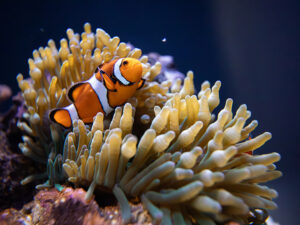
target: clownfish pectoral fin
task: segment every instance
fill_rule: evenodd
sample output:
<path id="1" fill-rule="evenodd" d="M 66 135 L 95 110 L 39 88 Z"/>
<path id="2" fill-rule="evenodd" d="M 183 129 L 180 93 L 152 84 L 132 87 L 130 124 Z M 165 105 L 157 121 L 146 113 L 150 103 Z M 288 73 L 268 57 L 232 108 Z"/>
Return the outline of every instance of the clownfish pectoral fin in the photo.
<path id="1" fill-rule="evenodd" d="M 70 101 L 74 103 L 78 97 L 82 92 L 83 88 L 85 87 L 86 83 L 82 82 L 78 82 L 80 83 L 74 83 L 76 84 L 72 85 L 68 91 L 68 94 L 67 94 Z"/>
<path id="2" fill-rule="evenodd" d="M 115 83 L 109 78 L 109 76 L 105 73 L 100 74 L 102 75 L 103 81 L 104 86 L 106 87 L 108 91 L 115 92 L 117 91 L 115 87 Z"/>
<path id="3" fill-rule="evenodd" d="M 63 109 L 64 108 L 60 109 L 55 109 L 50 112 L 49 116 L 50 120 L 58 124 L 59 124 L 65 128 L 70 128 L 72 125 L 72 120 L 70 115 L 67 109 Z"/>
<path id="4" fill-rule="evenodd" d="M 146 81 L 146 80 L 142 78 L 140 81 L 139 81 L 137 90 L 141 89 L 144 85 Z"/>

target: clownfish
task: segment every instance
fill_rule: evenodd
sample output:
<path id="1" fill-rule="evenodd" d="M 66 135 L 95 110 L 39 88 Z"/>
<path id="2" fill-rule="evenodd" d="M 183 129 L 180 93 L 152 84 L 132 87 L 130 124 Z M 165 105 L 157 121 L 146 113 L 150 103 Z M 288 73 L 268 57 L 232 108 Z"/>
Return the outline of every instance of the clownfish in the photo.
<path id="1" fill-rule="evenodd" d="M 74 120 L 80 119 L 85 123 L 92 123 L 95 115 L 99 112 L 101 112 L 106 115 L 113 111 L 115 107 L 122 105 L 131 97 L 133 96 L 136 90 L 141 88 L 144 85 L 145 81 L 142 77 L 142 73 L 143 69 L 140 61 L 133 58 L 119 58 L 121 59 L 116 59 L 104 64 L 100 65 L 90 79 L 86 81 L 77 83 L 70 87 L 67 95 L 72 104 L 63 108 L 59 108 L 52 110 L 49 114 L 49 119 L 65 128 L 70 128 Z"/>

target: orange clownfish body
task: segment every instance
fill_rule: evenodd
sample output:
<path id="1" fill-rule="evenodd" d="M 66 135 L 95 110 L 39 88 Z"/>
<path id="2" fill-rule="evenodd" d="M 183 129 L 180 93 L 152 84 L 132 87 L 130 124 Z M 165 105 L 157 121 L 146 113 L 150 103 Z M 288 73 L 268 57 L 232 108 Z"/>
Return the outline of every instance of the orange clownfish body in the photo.
<path id="1" fill-rule="evenodd" d="M 68 96 L 72 104 L 63 108 L 52 110 L 49 115 L 50 119 L 66 128 L 71 128 L 73 120 L 80 119 L 85 123 L 92 123 L 95 115 L 99 112 L 101 112 L 106 115 L 113 111 L 115 107 L 122 105 L 131 97 L 133 96 L 136 90 L 142 87 L 145 81 L 142 77 L 142 65 L 139 60 L 132 58 L 122 58 L 113 60 L 100 66 L 89 80 L 75 84 L 68 90 Z"/>

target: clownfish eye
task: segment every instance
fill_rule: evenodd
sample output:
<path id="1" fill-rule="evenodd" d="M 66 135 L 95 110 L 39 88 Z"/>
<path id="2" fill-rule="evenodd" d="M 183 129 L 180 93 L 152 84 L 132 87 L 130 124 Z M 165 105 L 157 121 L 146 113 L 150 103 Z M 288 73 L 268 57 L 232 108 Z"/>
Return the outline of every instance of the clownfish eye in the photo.
<path id="1" fill-rule="evenodd" d="M 123 60 L 123 65 L 127 65 L 128 63 L 128 61 L 126 59 L 124 62 Z"/>

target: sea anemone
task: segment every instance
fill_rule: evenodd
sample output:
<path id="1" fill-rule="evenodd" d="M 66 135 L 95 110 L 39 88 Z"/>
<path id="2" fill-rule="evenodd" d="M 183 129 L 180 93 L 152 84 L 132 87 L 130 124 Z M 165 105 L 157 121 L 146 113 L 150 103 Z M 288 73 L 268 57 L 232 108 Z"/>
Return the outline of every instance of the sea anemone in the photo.
<path id="1" fill-rule="evenodd" d="M 27 110 L 22 119 L 18 123 L 18 127 L 24 132 L 23 143 L 18 144 L 23 153 L 34 160 L 48 166 L 48 172 L 43 174 L 32 175 L 23 180 L 24 184 L 38 178 L 49 177 L 50 186 L 54 182 L 58 182 L 62 180 L 61 173 L 57 173 L 54 177 L 50 176 L 51 170 L 51 166 L 55 161 L 57 154 L 62 153 L 62 150 L 65 131 L 59 127 L 53 124 L 49 124 L 48 114 L 50 109 L 63 107 L 69 104 L 67 97 L 67 90 L 73 83 L 86 80 L 91 77 L 98 66 L 115 58 L 124 57 L 138 58 L 141 62 L 143 66 L 143 77 L 149 81 L 147 88 L 142 90 L 137 98 L 130 99 L 131 102 L 143 98 L 147 102 L 139 104 L 138 108 L 144 108 L 142 123 L 149 123 L 154 114 L 149 108 L 153 105 L 157 104 L 161 106 L 166 99 L 165 95 L 171 82 L 165 82 L 161 85 L 156 82 L 151 82 L 160 72 L 161 64 L 158 62 L 153 65 L 147 64 L 148 56 L 141 56 L 142 52 L 137 48 L 131 48 L 131 46 L 120 41 L 119 37 L 110 37 L 103 29 L 97 29 L 95 35 L 91 30 L 91 25 L 87 22 L 84 26 L 85 31 L 81 35 L 81 41 L 79 34 L 75 34 L 72 29 L 67 29 L 67 35 L 69 39 L 69 45 L 66 39 L 60 40 L 61 48 L 57 50 L 54 40 L 49 40 L 48 47 L 42 48 L 33 51 L 33 59 L 28 59 L 30 79 L 24 79 L 22 74 L 17 75 L 17 81 L 22 92 Z M 108 116 L 107 121 L 111 120 Z"/>
<path id="2" fill-rule="evenodd" d="M 250 211 L 257 208 L 268 209 L 276 209 L 276 204 L 271 200 L 277 196 L 276 191 L 260 184 L 278 178 L 281 174 L 273 163 L 281 159 L 278 153 L 259 155 L 252 153 L 272 137 L 268 131 L 250 140 L 249 135 L 259 123 L 255 120 L 246 124 L 251 115 L 246 106 L 242 104 L 233 116 L 232 110 L 233 100 L 229 98 L 217 115 L 211 113 L 220 104 L 219 93 L 221 82 L 217 81 L 211 88 L 207 81 L 202 84 L 201 89 L 196 96 L 193 80 L 193 73 L 189 71 L 183 83 L 179 78 L 174 82 L 168 80 L 161 83 L 155 81 L 155 77 L 160 73 L 160 62 L 152 66 L 147 62 L 147 56 L 142 56 L 139 49 L 131 49 L 124 43 L 119 43 L 119 37 L 112 38 L 101 29 L 97 29 L 96 35 L 92 33 L 90 25 L 86 24 L 80 40 L 79 35 L 68 29 L 69 47 L 65 38 L 61 42 L 61 47 L 58 52 L 53 41 L 49 41 L 49 46 L 33 52 L 34 59 L 29 60 L 31 81 L 24 80 L 22 74 L 17 77 L 28 111 L 18 125 L 25 133 L 20 148 L 24 154 L 47 165 L 47 172 L 42 175 L 33 175 L 23 180 L 24 184 L 36 178 L 48 175 L 48 182 L 37 187 L 47 187 L 67 181 L 77 186 L 89 187 L 85 200 L 91 199 L 95 189 L 113 193 L 119 201 L 124 224 L 130 222 L 131 214 L 128 200 L 137 199 L 143 203 L 155 222 L 166 224 L 189 224 L 194 223 L 211 225 L 233 220 L 247 225 Z M 97 114 L 92 125 L 86 125 L 80 120 L 74 121 L 72 130 L 65 131 L 53 123 L 48 130 L 46 114 L 49 109 L 67 105 L 66 89 L 75 82 L 88 79 L 97 66 L 114 58 L 127 56 L 137 58 L 143 63 L 146 85 L 141 89 L 123 106 L 116 108 L 112 116 L 104 117 L 102 113 Z"/>

